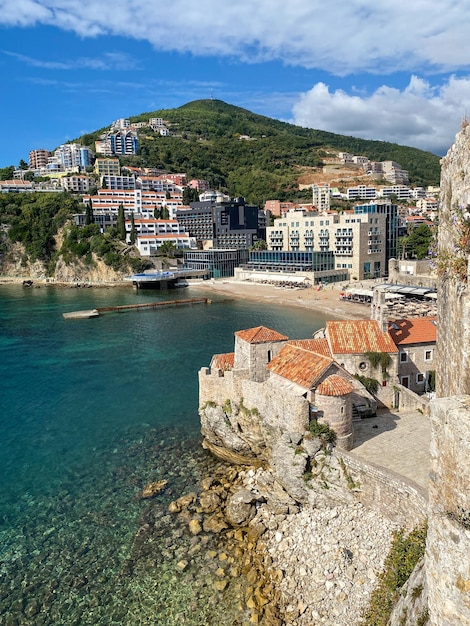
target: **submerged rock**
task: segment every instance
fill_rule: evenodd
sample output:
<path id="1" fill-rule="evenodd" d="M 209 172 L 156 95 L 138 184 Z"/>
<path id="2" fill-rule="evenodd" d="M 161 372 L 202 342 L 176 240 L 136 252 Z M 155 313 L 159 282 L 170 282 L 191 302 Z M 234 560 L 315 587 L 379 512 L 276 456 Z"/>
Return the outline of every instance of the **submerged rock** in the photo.
<path id="1" fill-rule="evenodd" d="M 138 496 L 139 499 L 149 499 L 154 497 L 160 493 L 165 488 L 168 483 L 168 480 L 160 480 L 147 484 L 143 489 Z"/>

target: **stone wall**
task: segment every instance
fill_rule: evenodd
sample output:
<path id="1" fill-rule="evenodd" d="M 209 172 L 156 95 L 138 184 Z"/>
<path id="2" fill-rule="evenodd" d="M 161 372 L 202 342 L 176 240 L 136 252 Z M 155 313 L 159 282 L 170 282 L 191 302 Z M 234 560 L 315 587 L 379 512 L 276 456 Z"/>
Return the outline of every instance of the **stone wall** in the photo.
<path id="1" fill-rule="evenodd" d="M 433 271 L 429 260 L 400 260 L 392 258 L 388 264 L 388 278 L 390 283 L 403 284 L 413 286 L 421 286 L 436 289 L 438 280 L 436 275 Z"/>
<path id="2" fill-rule="evenodd" d="M 439 228 L 438 265 L 440 276 L 438 292 L 438 316 L 440 320 L 438 330 L 438 348 L 437 395 L 443 397 L 470 392 L 470 295 L 466 280 L 457 279 L 455 268 L 456 248 L 462 247 L 463 231 L 468 220 L 467 214 L 470 206 L 470 126 L 465 122 L 452 147 L 442 161 L 441 188 L 441 205 L 439 215 Z"/>
<path id="3" fill-rule="evenodd" d="M 354 488 L 354 496 L 364 505 L 377 511 L 410 530 L 425 521 L 427 510 L 427 500 L 425 491 L 416 484 L 389 470 L 385 470 L 377 465 L 363 461 L 350 452 L 337 451 L 337 456 L 343 459 L 345 465 L 357 487 Z"/>
<path id="4" fill-rule="evenodd" d="M 432 626 L 453 626 L 457 624 L 461 626 L 470 624 L 470 497 L 469 480 L 470 396 L 458 396 L 436 400 L 431 403 L 432 434 L 431 439 L 431 464 L 429 498 L 429 527 L 426 554 L 426 567 L 429 595 L 429 604 Z"/>

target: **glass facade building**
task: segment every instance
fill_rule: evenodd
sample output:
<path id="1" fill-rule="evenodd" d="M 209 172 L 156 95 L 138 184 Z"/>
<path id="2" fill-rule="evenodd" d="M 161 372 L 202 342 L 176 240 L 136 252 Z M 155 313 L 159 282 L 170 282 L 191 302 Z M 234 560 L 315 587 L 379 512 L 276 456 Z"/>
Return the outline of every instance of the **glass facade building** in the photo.
<path id="1" fill-rule="evenodd" d="M 206 250 L 184 250 L 184 267 L 188 269 L 201 270 L 208 270 L 210 278 L 217 278 L 230 277 L 234 275 L 234 269 L 248 261 L 248 251 L 243 249 L 210 249 Z"/>

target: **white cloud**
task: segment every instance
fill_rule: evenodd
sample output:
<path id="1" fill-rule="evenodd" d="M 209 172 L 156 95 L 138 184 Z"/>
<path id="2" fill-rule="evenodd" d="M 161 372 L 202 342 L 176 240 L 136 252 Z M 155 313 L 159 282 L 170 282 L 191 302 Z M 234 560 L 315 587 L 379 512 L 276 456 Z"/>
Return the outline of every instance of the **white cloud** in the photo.
<path id="1" fill-rule="evenodd" d="M 158 49 L 190 52 L 196 55 L 227 55 L 245 61 L 280 60 L 288 64 L 320 69 L 342 75 L 363 71 L 382 73 L 400 70 L 411 71 L 428 68 L 452 71 L 469 66 L 467 25 L 470 21 L 470 4 L 453 0 L 397 0 L 393 2 L 362 0 L 331 0 L 327 3 L 316 0 L 239 0 L 235 3 L 207 0 L 173 0 L 171 5 L 143 0 L 115 0 L 106 3 L 95 0 L 0 0 L 0 24 L 20 26 L 46 24 L 74 32 L 81 36 L 116 35 L 148 41 Z"/>
<path id="2" fill-rule="evenodd" d="M 126 54 L 121 52 L 111 52 L 103 53 L 99 58 L 85 57 L 70 60 L 66 59 L 59 61 L 48 61 L 31 57 L 14 52 L 4 50 L 3 53 L 13 58 L 30 66 L 51 70 L 74 70 L 81 69 L 104 70 L 134 70 L 138 68 L 138 63 Z"/>
<path id="3" fill-rule="evenodd" d="M 401 90 L 383 85 L 370 95 L 351 95 L 342 90 L 330 91 L 325 83 L 318 83 L 309 91 L 301 95 L 293 108 L 294 124 L 363 138 L 388 141 L 432 151 L 438 154 L 445 154 L 452 143 L 461 120 L 466 113 L 466 106 L 470 99 L 470 77 L 458 78 L 453 76 L 445 83 L 438 87 L 433 87 L 426 81 L 413 75 L 406 88 Z"/>

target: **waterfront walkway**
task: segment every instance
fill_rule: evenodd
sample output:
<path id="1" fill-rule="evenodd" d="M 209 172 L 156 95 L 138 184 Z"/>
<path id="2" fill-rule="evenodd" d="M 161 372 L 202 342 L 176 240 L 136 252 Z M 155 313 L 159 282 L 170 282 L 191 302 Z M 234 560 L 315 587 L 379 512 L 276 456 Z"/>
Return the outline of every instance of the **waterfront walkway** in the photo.
<path id="1" fill-rule="evenodd" d="M 363 419 L 353 423 L 355 443 L 352 452 L 357 456 L 365 460 L 393 471 L 413 481 L 428 491 L 428 477 L 430 465 L 430 418 L 415 411 L 393 413 L 386 411 L 379 411 L 376 417 Z"/>

